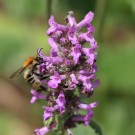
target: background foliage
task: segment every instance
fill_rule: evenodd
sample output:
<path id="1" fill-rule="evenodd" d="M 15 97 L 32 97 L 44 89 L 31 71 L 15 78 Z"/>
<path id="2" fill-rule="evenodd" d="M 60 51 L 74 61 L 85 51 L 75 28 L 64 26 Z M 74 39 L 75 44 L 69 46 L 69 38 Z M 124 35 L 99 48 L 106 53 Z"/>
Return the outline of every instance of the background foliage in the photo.
<path id="1" fill-rule="evenodd" d="M 134 135 L 135 129 L 135 104 L 134 106 L 135 98 L 135 64 L 134 60 L 135 56 L 135 0 L 89 0 L 80 0 L 76 1 L 70 0 L 52 0 L 52 14 L 56 16 L 56 20 L 61 23 L 64 23 L 64 18 L 67 11 L 72 10 L 74 11 L 78 21 L 80 21 L 87 12 L 91 10 L 95 13 L 95 18 L 93 24 L 96 30 L 95 35 L 99 45 L 97 65 L 98 65 L 98 71 L 97 75 L 101 82 L 101 84 L 99 88 L 95 90 L 93 101 L 99 101 L 99 105 L 95 110 L 95 118 L 101 125 L 105 134 L 108 135 Z M 48 27 L 47 22 L 47 15 L 48 11 L 47 0 L 1 0 L 0 3 L 0 76 L 0 124 L 0 134 L 7 135 L 32 135 L 33 129 L 42 125 L 42 117 L 41 115 L 43 111 L 41 107 L 42 106 L 40 101 L 34 105 L 30 105 L 29 102 L 31 96 L 29 90 L 29 86 L 24 81 L 21 76 L 15 80 L 13 84 L 6 78 L 19 68 L 27 57 L 36 54 L 36 49 L 43 47 L 44 54 L 49 54 L 49 47 L 46 34 L 46 31 Z M 81 126 L 75 130 L 76 135 L 81 135 L 87 131 L 87 135 L 89 134 L 94 135 L 94 131 L 92 129 Z M 17 88 L 14 88 L 14 84 L 17 84 Z"/>

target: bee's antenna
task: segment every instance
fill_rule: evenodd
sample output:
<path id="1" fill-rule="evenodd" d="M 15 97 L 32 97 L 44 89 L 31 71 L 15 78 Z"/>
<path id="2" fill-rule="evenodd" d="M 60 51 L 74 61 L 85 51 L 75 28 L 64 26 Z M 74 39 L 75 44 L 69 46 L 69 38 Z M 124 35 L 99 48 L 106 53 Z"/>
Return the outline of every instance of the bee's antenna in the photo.
<path id="1" fill-rule="evenodd" d="M 41 49 L 37 50 L 38 56 L 39 54 L 43 48 L 39 48 Z"/>

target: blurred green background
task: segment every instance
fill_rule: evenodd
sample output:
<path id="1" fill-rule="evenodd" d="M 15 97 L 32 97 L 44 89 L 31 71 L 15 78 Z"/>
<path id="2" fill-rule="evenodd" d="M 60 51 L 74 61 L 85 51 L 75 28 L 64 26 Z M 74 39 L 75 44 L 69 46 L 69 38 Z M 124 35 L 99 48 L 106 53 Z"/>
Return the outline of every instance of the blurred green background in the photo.
<path id="1" fill-rule="evenodd" d="M 63 23 L 67 11 L 73 10 L 78 21 L 82 20 L 86 13 L 91 10 L 95 13 L 95 17 L 93 23 L 95 27 L 95 37 L 99 44 L 97 64 L 98 68 L 97 77 L 100 79 L 101 83 L 100 87 L 96 89 L 92 101 L 99 101 L 99 105 L 95 110 L 95 119 L 99 122 L 103 129 L 105 135 L 135 135 L 135 57 L 135 0 L 79 0 L 75 1 L 71 0 L 9 0 L 0 0 L 0 87 L 0 135 L 32 135 L 34 128 L 42 126 L 42 112 L 43 114 L 42 103 L 40 101 L 33 105 L 30 105 L 29 102 L 31 95 L 29 91 L 30 87 L 25 82 L 21 76 L 12 82 L 7 78 L 22 65 L 23 61 L 29 56 L 32 56 L 36 54 L 36 49 L 43 47 L 45 54 L 49 55 L 49 50 L 50 48 L 47 39 L 46 31 L 48 27 L 47 21 L 50 14 L 53 14 L 58 22 Z M 75 131 L 75 135 L 81 135 L 85 133 L 88 135 L 93 135 L 95 134 L 93 130 L 79 125 Z"/>

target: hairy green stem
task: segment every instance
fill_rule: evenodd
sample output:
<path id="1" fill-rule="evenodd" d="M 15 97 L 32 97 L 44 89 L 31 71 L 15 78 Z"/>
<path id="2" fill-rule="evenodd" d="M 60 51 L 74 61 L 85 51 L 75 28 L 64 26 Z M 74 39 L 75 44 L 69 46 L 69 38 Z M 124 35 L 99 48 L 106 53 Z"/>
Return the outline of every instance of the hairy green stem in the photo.
<path id="1" fill-rule="evenodd" d="M 98 135 L 103 135 L 103 134 L 102 130 L 100 126 L 96 121 L 92 119 L 90 123 L 90 125 L 95 131 Z"/>

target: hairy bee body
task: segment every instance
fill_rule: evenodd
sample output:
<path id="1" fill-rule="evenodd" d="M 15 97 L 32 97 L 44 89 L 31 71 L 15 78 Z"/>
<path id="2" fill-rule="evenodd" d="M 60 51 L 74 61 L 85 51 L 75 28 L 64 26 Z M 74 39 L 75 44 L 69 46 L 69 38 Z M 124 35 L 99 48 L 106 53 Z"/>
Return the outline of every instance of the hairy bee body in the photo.
<path id="1" fill-rule="evenodd" d="M 45 76 L 40 73 L 40 64 L 43 63 L 43 59 L 41 57 L 37 56 L 38 57 L 28 57 L 21 68 L 19 69 L 10 76 L 11 79 L 18 76 L 23 72 L 24 72 L 24 78 L 28 84 L 30 84 L 32 87 L 40 89 L 45 89 L 45 87 L 43 86 L 41 81 L 46 78 Z M 41 49 L 40 50 L 41 52 Z"/>
<path id="2" fill-rule="evenodd" d="M 41 80 L 39 79 L 43 79 L 39 76 L 37 75 L 40 74 L 39 69 L 39 68 L 38 66 L 36 70 L 35 69 L 33 73 L 33 69 L 29 68 L 27 68 L 24 72 L 24 78 L 28 84 L 32 85 L 32 87 L 37 87 L 37 88 L 41 86 L 42 84 L 41 85 Z"/>

